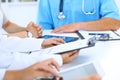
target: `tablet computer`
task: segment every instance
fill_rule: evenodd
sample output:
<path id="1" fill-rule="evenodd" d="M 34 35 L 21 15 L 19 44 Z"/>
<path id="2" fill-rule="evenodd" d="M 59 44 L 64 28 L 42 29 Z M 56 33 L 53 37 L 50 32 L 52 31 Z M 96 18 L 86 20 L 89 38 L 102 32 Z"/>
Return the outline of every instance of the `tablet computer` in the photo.
<path id="1" fill-rule="evenodd" d="M 60 71 L 61 72 L 57 72 L 63 77 L 61 78 L 56 78 L 53 76 L 39 77 L 37 77 L 39 78 L 35 80 L 74 80 L 79 79 L 84 77 L 89 76 L 93 74 L 97 74 L 102 78 L 104 76 L 104 72 L 101 66 L 98 62 L 86 62 L 86 63 L 75 65 L 71 67 L 68 67 L 64 69 L 63 67 Z"/>
<path id="2" fill-rule="evenodd" d="M 63 80 L 75 80 L 76 78 L 80 78 L 91 75 L 92 74 L 97 74 L 102 78 L 104 74 L 104 72 L 99 62 L 95 61 L 92 61 L 88 62 L 81 64 L 74 65 L 74 66 L 63 69 L 62 68 L 60 72 L 59 72 L 63 78 Z"/>

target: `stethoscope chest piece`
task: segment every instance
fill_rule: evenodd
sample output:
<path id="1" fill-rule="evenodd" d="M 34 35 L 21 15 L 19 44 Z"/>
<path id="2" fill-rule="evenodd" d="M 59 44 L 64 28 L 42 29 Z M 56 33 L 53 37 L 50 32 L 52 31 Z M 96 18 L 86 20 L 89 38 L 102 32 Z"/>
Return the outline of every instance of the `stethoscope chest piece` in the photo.
<path id="1" fill-rule="evenodd" d="M 65 19 L 65 14 L 64 16 L 63 12 L 60 12 L 58 16 L 58 19 L 63 20 Z"/>

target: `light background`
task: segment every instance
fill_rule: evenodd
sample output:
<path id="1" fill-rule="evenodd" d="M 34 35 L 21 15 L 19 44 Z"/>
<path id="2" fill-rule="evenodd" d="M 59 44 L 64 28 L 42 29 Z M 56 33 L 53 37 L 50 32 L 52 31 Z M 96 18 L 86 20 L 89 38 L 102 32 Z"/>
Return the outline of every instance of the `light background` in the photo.
<path id="1" fill-rule="evenodd" d="M 3 3 L 1 4 L 4 11 L 9 20 L 10 20 L 18 24 L 23 26 L 27 25 L 28 22 L 32 21 L 36 22 L 37 8 L 37 2 L 32 2 L 22 3 L 18 3 L 12 2 L 14 3 Z M 117 5 L 119 8 L 120 11 L 120 0 L 115 0 L 117 4 Z"/>

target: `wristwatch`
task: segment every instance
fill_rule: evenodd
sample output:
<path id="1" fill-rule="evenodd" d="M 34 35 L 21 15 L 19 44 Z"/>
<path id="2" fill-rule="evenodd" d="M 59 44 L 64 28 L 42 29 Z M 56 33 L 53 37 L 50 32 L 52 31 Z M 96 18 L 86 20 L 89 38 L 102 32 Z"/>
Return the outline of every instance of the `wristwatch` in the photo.
<path id="1" fill-rule="evenodd" d="M 27 34 L 28 38 L 32 38 L 33 37 L 32 33 L 28 31 Z"/>

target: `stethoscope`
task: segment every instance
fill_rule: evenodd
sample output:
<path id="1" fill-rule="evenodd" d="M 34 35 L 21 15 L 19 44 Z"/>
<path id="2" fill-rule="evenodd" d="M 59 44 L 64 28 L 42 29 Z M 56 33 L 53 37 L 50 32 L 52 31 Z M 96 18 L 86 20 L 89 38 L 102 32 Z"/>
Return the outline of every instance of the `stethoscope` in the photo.
<path id="1" fill-rule="evenodd" d="M 96 13 L 96 8 L 94 0 L 92 0 L 93 6 L 93 11 L 90 11 L 86 12 L 85 9 L 85 0 L 82 0 L 82 12 L 87 15 L 92 15 Z"/>
<path id="2" fill-rule="evenodd" d="M 64 1 L 62 0 L 60 0 L 59 11 L 58 19 L 62 20 L 65 19 L 65 16 L 63 12 L 63 7 Z"/>
<path id="3" fill-rule="evenodd" d="M 92 0 L 93 6 L 93 11 L 86 12 L 85 9 L 85 0 L 82 0 L 82 12 L 87 15 L 92 15 L 96 13 L 96 8 L 94 0 Z M 64 20 L 66 16 L 64 15 L 63 10 L 64 1 L 62 0 L 60 0 L 59 11 L 58 19 L 63 20 Z"/>

